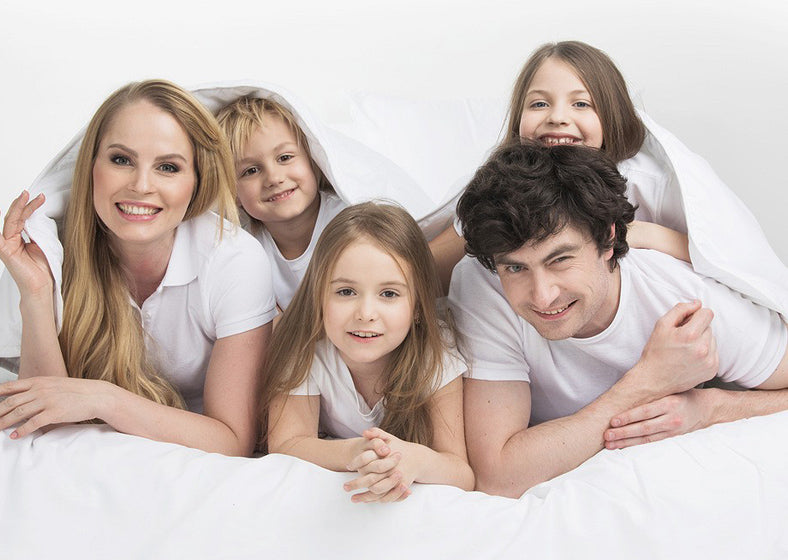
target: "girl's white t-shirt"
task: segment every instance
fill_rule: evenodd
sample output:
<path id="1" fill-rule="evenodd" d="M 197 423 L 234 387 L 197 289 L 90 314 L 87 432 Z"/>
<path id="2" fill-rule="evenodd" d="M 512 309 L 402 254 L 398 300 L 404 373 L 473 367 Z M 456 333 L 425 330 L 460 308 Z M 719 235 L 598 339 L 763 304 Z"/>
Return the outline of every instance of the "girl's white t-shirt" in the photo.
<path id="1" fill-rule="evenodd" d="M 347 204 L 334 194 L 320 191 L 320 207 L 309 245 L 302 255 L 291 260 L 286 259 L 281 253 L 270 233 L 265 228 L 255 236 L 262 245 L 268 255 L 272 268 L 274 293 L 278 307 L 283 311 L 288 306 L 305 274 L 319 236 L 328 224 Z"/>
<path id="2" fill-rule="evenodd" d="M 324 338 L 317 343 L 311 369 L 307 380 L 300 386 L 290 392 L 291 395 L 306 396 L 320 395 L 320 416 L 319 431 L 330 437 L 345 439 L 360 436 L 364 430 L 378 426 L 384 417 L 385 410 L 382 398 L 370 409 L 363 397 L 356 389 L 350 372 L 336 348 L 328 339 Z M 456 351 L 448 351 L 444 353 L 442 378 L 436 391 L 463 374 L 467 369 L 465 364 Z"/>

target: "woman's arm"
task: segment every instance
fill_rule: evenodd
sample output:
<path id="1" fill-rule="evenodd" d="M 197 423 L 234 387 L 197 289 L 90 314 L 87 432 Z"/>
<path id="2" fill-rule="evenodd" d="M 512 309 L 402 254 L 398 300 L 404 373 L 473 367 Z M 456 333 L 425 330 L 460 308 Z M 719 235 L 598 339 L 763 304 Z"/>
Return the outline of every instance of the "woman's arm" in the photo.
<path id="1" fill-rule="evenodd" d="M 254 329 L 217 340 L 211 354 L 204 391 L 205 415 L 199 414 L 159 404 L 134 394 L 108 382 L 84 379 L 41 377 L 16 381 L 0 385 L 0 396 L 9 396 L 0 405 L 0 431 L 18 422 L 25 422 L 11 434 L 12 438 L 22 437 L 46 425 L 68 422 L 77 422 L 98 418 L 121 432 L 228 455 L 250 456 L 257 438 L 256 406 L 261 366 L 272 328 L 270 323 Z"/>
<path id="2" fill-rule="evenodd" d="M 653 249 L 689 263 L 691 262 L 687 235 L 660 225 L 650 222 L 634 221 L 629 224 L 627 235 L 627 241 L 630 247 L 636 248 Z"/>
<path id="3" fill-rule="evenodd" d="M 370 489 L 366 492 L 354 496 L 354 501 L 366 502 L 373 501 L 391 501 L 398 498 L 403 485 L 407 488 L 414 482 L 452 485 L 467 490 L 472 490 L 475 482 L 473 472 L 468 463 L 465 442 L 463 415 L 463 391 L 462 378 L 458 377 L 439 390 L 432 399 L 430 414 L 433 428 L 433 448 L 401 440 L 377 428 L 365 432 L 365 437 L 383 441 L 390 450 L 391 456 L 402 455 L 398 465 L 389 471 L 384 479 L 373 483 L 374 474 L 383 470 L 372 468 L 375 461 L 364 462 L 368 459 L 363 452 L 350 465 L 353 470 L 359 469 L 363 475 L 345 485 L 347 490 Z M 364 468 L 370 470 L 371 474 L 365 474 Z"/>
<path id="4" fill-rule="evenodd" d="M 38 376 L 55 376 L 66 377 L 67 374 L 58 340 L 55 320 L 54 283 L 47 260 L 40 248 L 33 242 L 26 243 L 22 236 L 26 220 L 44 203 L 44 195 L 39 195 L 30 201 L 28 191 L 24 191 L 12 203 L 3 223 L 3 233 L 0 239 L 0 258 L 16 283 L 20 293 L 20 309 L 22 320 L 22 330 L 19 375 L 20 379 Z"/>

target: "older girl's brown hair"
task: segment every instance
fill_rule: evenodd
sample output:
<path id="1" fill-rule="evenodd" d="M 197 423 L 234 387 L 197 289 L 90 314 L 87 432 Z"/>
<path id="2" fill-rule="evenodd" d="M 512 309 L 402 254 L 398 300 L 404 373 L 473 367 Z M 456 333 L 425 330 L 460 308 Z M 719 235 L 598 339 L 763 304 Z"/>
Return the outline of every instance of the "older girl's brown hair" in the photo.
<path id="1" fill-rule="evenodd" d="M 305 381 L 309 374 L 317 341 L 325 336 L 323 324 L 323 304 L 327 295 L 334 265 L 343 251 L 351 244 L 360 240 L 372 242 L 402 265 L 413 295 L 413 320 L 405 340 L 393 351 L 384 374 L 383 402 L 386 412 L 380 428 L 404 440 L 430 445 L 433 437 L 429 406 L 431 397 L 437 389 L 442 375 L 443 356 L 448 342 L 443 335 L 435 301 L 440 292 L 434 262 L 422 232 L 413 218 L 403 209 L 397 206 L 369 202 L 345 208 L 326 227 L 319 239 L 304 278 L 274 332 L 268 359 L 261 405 L 264 439 L 272 400 L 278 395 L 286 395 Z"/>
<path id="2" fill-rule="evenodd" d="M 109 381 L 131 392 L 162 404 L 183 407 L 182 397 L 153 367 L 147 357 L 144 333 L 137 313 L 129 304 L 129 290 L 126 275 L 110 243 L 109 232 L 97 215 L 93 203 L 93 167 L 100 144 L 111 121 L 120 110 L 135 102 L 146 101 L 171 115 L 182 127 L 192 143 L 196 181 L 195 190 L 183 219 L 187 220 L 215 207 L 221 217 L 237 224 L 233 165 L 228 145 L 213 115 L 187 92 L 176 85 L 160 79 L 128 84 L 114 92 L 99 108 L 88 125 L 78 153 L 65 223 L 63 279 L 64 311 L 63 325 L 59 339 L 69 376 Z M 218 220 L 217 237 L 223 232 L 222 220 Z"/>
<path id="3" fill-rule="evenodd" d="M 519 137 L 519 128 L 525 99 L 534 75 L 545 60 L 553 58 L 563 61 L 573 68 L 590 93 L 597 114 L 601 123 L 603 135 L 603 143 L 601 149 L 616 162 L 632 157 L 639 151 L 645 138 L 645 127 L 637 114 L 628 92 L 624 78 L 616 66 L 606 53 L 585 43 L 578 41 L 565 41 L 545 44 L 536 49 L 525 63 L 516 81 L 509 108 L 509 118 L 506 137 L 503 144 Z"/>

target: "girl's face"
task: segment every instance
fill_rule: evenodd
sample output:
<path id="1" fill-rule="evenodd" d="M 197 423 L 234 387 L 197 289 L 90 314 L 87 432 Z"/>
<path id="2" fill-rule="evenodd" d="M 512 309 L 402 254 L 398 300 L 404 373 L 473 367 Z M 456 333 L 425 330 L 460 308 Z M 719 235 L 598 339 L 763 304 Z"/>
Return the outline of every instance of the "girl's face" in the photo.
<path id="1" fill-rule="evenodd" d="M 521 138 L 538 140 L 549 145 L 569 143 L 601 148 L 603 143 L 602 125 L 594 107 L 590 94 L 571 66 L 557 58 L 548 58 L 543 62 L 534 75 L 525 97 L 519 128 Z"/>
<path id="2" fill-rule="evenodd" d="M 144 99 L 122 107 L 111 120 L 99 145 L 93 166 L 93 202 L 96 213 L 109 230 L 114 243 L 119 243 L 121 247 L 137 247 L 153 250 L 158 248 L 169 249 L 174 238 L 175 228 L 181 223 L 190 203 L 196 184 L 193 149 L 189 138 L 182 126 L 169 114 Z"/>
<path id="3" fill-rule="evenodd" d="M 362 239 L 349 245 L 340 255 L 329 278 L 328 292 L 323 305 L 324 326 L 327 337 L 335 345 L 351 372 L 359 374 L 380 374 L 387 363 L 389 355 L 405 340 L 413 321 L 413 295 L 409 267 L 399 259 L 394 258 L 367 239 Z"/>
<path id="4" fill-rule="evenodd" d="M 267 225 L 285 225 L 310 210 L 315 210 L 319 207 L 318 184 L 312 169 L 310 158 L 298 143 L 296 136 L 285 121 L 280 118 L 272 118 L 263 126 L 255 129 L 241 154 L 236 154 L 237 188 L 239 201 L 248 214 Z"/>

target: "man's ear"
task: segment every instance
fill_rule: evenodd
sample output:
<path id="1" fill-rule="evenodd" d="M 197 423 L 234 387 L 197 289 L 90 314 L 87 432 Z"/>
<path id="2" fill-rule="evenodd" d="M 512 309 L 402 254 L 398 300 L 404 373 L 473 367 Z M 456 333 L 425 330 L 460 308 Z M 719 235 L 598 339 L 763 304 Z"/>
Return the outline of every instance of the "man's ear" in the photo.
<path id="1" fill-rule="evenodd" d="M 614 222 L 610 227 L 610 233 L 609 237 L 610 243 L 610 248 L 604 252 L 604 256 L 605 260 L 609 261 L 612 257 L 614 252 L 614 248 L 616 239 L 616 228 Z"/>

